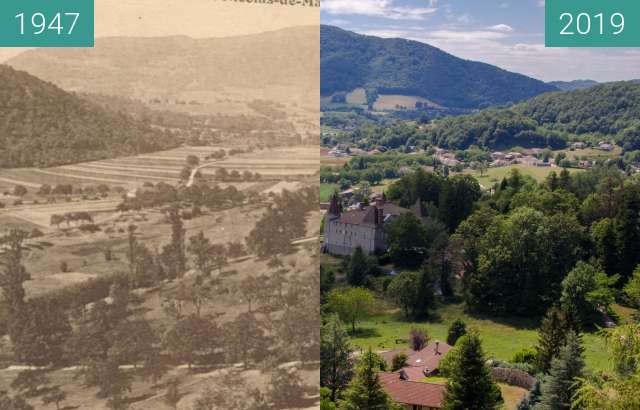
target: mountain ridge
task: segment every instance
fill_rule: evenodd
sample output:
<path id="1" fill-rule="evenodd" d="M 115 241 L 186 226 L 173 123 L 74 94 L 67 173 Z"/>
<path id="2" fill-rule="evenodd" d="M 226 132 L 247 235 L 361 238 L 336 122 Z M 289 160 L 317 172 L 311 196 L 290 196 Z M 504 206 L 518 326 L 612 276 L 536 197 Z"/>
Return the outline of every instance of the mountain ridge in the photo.
<path id="1" fill-rule="evenodd" d="M 179 145 L 178 141 L 170 134 L 153 128 L 148 124 L 137 120 L 124 113 L 112 111 L 63 90 L 49 82 L 43 81 L 26 72 L 17 70 L 7 65 L 0 65 L 0 168 L 34 167 L 45 167 L 161 150 Z"/>
<path id="2" fill-rule="evenodd" d="M 557 91 L 555 87 L 538 80 L 484 63 L 462 59 L 430 45 L 416 41 L 397 38 L 390 39 L 362 35 L 333 26 L 321 25 L 321 95 L 326 96 L 341 92 L 349 92 L 357 88 L 363 88 L 382 94 L 398 94 L 422 97 L 446 107 L 465 108 L 482 108 L 519 102 L 546 92 Z"/>
<path id="3" fill-rule="evenodd" d="M 108 37 L 96 39 L 95 49 L 39 49 L 29 50 L 8 60 L 7 64 L 54 83 L 65 90 L 123 96 L 145 100 L 156 98 L 210 100 L 216 97 L 233 95 L 229 90 L 236 89 L 235 94 L 242 95 L 243 90 L 294 87 L 309 93 L 318 81 L 319 54 L 313 48 L 302 46 L 318 40 L 319 30 L 311 26 L 300 26 L 257 34 L 241 36 L 206 38 L 202 39 L 185 36 L 145 37 Z"/>

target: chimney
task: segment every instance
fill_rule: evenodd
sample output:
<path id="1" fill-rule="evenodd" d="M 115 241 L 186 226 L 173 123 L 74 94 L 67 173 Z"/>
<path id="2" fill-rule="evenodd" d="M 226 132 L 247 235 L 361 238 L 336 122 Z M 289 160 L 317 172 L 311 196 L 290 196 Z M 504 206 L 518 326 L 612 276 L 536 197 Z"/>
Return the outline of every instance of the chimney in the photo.
<path id="1" fill-rule="evenodd" d="M 383 208 L 381 207 L 376 207 L 376 224 L 381 225 L 385 224 L 384 223 L 384 215 Z"/>
<path id="2" fill-rule="evenodd" d="M 408 380 L 408 376 L 404 370 L 400 370 L 399 373 L 399 378 L 402 380 Z"/>
<path id="3" fill-rule="evenodd" d="M 435 354 L 438 355 L 439 353 L 439 341 L 436 341 L 435 344 Z"/>

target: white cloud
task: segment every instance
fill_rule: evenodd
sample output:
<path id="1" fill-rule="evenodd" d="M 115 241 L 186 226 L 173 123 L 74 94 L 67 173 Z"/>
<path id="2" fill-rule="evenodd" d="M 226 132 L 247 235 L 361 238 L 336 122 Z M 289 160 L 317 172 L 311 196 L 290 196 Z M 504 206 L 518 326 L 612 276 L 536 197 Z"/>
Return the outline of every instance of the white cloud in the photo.
<path id="1" fill-rule="evenodd" d="M 459 23 L 463 24 L 467 24 L 471 23 L 473 19 L 472 16 L 466 13 L 459 16 L 457 16 L 456 21 Z"/>
<path id="2" fill-rule="evenodd" d="M 511 26 L 504 24 L 499 24 L 492 26 L 488 27 L 488 29 L 495 31 L 503 32 L 507 33 L 509 32 L 513 32 L 514 30 Z"/>
<path id="3" fill-rule="evenodd" d="M 437 9 L 431 6 L 436 2 L 430 2 L 428 7 L 398 6 L 395 0 L 324 0 L 321 4 L 322 10 L 330 14 L 339 15 L 360 15 L 386 18 L 396 20 L 423 20 L 430 14 L 434 13 Z"/>
<path id="4" fill-rule="evenodd" d="M 485 40 L 495 40 L 504 38 L 507 34 L 501 32 L 481 30 L 469 31 L 445 30 L 438 30 L 426 33 L 426 38 L 451 41 L 456 42 L 475 42 Z"/>

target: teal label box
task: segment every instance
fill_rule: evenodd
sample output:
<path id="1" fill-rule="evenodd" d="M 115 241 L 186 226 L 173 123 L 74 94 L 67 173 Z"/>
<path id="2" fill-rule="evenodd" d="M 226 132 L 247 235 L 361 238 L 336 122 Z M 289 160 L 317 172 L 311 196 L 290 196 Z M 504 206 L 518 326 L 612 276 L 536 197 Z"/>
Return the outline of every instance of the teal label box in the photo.
<path id="1" fill-rule="evenodd" d="M 0 0 L 0 47 L 94 47 L 94 0 Z"/>
<path id="2" fill-rule="evenodd" d="M 640 47 L 640 0 L 546 0 L 545 9 L 545 43 L 547 47 Z"/>

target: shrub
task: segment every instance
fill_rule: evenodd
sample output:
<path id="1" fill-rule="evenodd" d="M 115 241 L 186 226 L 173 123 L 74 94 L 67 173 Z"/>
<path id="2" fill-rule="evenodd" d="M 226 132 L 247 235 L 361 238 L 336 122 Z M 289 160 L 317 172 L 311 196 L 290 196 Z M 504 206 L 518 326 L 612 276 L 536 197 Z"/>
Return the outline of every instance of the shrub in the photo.
<path id="1" fill-rule="evenodd" d="M 423 349 L 429 342 L 429 338 L 426 330 L 422 329 L 414 328 L 410 332 L 409 345 L 414 351 L 418 351 Z"/>
<path id="2" fill-rule="evenodd" d="M 60 271 L 64 273 L 67 273 L 69 271 L 68 264 L 66 261 L 61 261 L 60 264 Z"/>
<path id="3" fill-rule="evenodd" d="M 452 346 L 454 346 L 458 339 L 463 336 L 467 333 L 466 328 L 466 324 L 458 318 L 450 326 L 448 330 L 447 343 Z"/>
<path id="4" fill-rule="evenodd" d="M 397 353 L 399 354 L 394 355 L 392 361 L 392 371 L 394 372 L 401 369 L 406 366 L 408 357 L 405 353 Z"/>
<path id="5" fill-rule="evenodd" d="M 532 365 L 535 363 L 537 355 L 535 348 L 527 347 L 529 348 L 524 348 L 519 351 L 515 353 L 512 361 L 515 363 L 524 363 Z"/>

